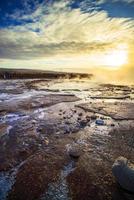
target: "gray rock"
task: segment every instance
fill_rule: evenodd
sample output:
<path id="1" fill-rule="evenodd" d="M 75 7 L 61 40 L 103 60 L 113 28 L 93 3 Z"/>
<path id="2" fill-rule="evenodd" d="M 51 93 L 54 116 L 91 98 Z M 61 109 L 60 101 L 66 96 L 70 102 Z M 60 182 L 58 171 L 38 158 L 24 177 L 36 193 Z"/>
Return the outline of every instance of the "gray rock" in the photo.
<path id="1" fill-rule="evenodd" d="M 128 163 L 127 159 L 123 157 L 120 157 L 116 159 L 112 167 L 112 170 L 113 174 L 115 177 L 117 181 L 120 185 L 123 188 L 129 191 L 134 193 L 134 166 L 129 166 Z"/>
<path id="2" fill-rule="evenodd" d="M 70 157 L 75 158 L 73 159 L 78 159 L 80 157 L 81 153 L 81 151 L 77 148 L 73 148 L 69 149 L 69 153 L 68 151 Z"/>

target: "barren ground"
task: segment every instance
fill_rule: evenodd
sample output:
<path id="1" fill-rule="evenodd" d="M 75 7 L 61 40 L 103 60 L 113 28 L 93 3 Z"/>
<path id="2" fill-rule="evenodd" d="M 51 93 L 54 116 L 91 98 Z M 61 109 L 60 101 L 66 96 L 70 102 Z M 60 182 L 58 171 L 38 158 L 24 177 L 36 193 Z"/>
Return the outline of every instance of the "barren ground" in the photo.
<path id="1" fill-rule="evenodd" d="M 132 142 L 134 139 L 134 86 L 126 86 L 105 84 L 101 85 L 83 79 L 79 80 L 16 80 L 0 81 L 0 200 L 95 200 L 117 200 L 134 199 L 133 194 L 128 194 L 118 186 L 111 172 L 112 165 L 115 159 L 119 156 L 124 156 L 134 163 L 134 151 L 132 147 Z"/>

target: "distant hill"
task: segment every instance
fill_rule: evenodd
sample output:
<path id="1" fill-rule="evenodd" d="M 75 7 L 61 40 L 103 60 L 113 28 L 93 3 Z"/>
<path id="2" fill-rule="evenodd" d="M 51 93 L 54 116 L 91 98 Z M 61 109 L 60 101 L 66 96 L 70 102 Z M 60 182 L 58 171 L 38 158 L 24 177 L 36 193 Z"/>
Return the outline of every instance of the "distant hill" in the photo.
<path id="1" fill-rule="evenodd" d="M 92 74 L 84 73 L 73 73 L 63 72 L 47 71 L 39 70 L 23 69 L 6 69 L 0 68 L 0 79 L 32 79 L 39 78 L 52 79 L 67 78 L 71 79 L 76 78 L 86 78 L 90 79 L 93 75 Z"/>

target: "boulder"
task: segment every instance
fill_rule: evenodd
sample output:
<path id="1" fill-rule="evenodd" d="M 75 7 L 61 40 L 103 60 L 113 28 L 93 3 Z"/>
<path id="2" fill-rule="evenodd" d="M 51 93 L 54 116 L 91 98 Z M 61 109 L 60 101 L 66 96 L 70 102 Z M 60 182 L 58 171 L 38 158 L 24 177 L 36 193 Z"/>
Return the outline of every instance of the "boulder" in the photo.
<path id="1" fill-rule="evenodd" d="M 115 177 L 117 181 L 123 189 L 124 189 L 130 192 L 134 193 L 134 165 L 128 165 L 128 163 L 127 159 L 123 157 L 120 157 L 116 159 L 112 167 L 112 170 L 113 174 Z"/>

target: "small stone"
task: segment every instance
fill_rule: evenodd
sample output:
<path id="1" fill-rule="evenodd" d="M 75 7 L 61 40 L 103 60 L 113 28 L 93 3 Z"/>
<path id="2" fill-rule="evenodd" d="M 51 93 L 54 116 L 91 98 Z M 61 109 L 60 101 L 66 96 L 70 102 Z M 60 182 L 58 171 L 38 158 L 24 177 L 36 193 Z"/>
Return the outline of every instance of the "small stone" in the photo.
<path id="1" fill-rule="evenodd" d="M 70 125 L 72 123 L 70 121 L 66 121 L 65 124 Z M 68 119 L 69 119 L 69 118 L 68 117 Z"/>
<path id="2" fill-rule="evenodd" d="M 49 144 L 49 140 L 46 136 L 44 140 L 44 141 L 47 146 Z"/>
<path id="3" fill-rule="evenodd" d="M 32 124 L 36 124 L 36 120 L 32 120 Z"/>
<path id="4" fill-rule="evenodd" d="M 67 126 L 64 132 L 64 134 L 69 134 L 70 132 L 70 130 L 68 126 Z"/>
<path id="5" fill-rule="evenodd" d="M 95 123 L 98 125 L 104 125 L 104 121 L 100 119 L 98 121 L 97 119 Z"/>
<path id="6" fill-rule="evenodd" d="M 81 116 L 84 114 L 82 113 L 77 114 L 80 116 Z"/>
<path id="7" fill-rule="evenodd" d="M 86 118 L 89 122 L 90 120 L 90 116 L 87 115 Z"/>
<path id="8" fill-rule="evenodd" d="M 79 158 L 81 154 L 79 150 L 74 148 L 73 150 L 73 148 L 69 150 L 69 156 L 75 159 L 78 159 Z"/>
<path id="9" fill-rule="evenodd" d="M 96 120 L 97 118 L 97 116 L 96 115 L 92 115 L 91 118 L 91 120 Z"/>
<path id="10" fill-rule="evenodd" d="M 79 117 L 76 119 L 79 121 L 82 119 Z"/>
<path id="11" fill-rule="evenodd" d="M 82 120 L 80 123 L 80 126 L 85 127 L 87 125 L 87 121 L 86 120 Z"/>

